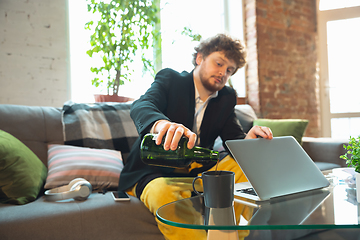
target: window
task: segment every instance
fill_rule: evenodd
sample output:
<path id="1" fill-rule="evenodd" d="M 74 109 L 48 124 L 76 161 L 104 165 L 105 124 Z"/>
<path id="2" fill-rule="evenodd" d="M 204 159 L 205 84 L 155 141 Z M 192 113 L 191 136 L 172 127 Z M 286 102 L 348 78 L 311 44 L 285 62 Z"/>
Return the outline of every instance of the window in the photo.
<path id="1" fill-rule="evenodd" d="M 69 43 L 70 53 L 70 68 L 71 90 L 71 97 L 73 101 L 78 102 L 93 102 L 94 100 L 93 93 L 94 95 L 95 91 L 91 84 L 91 81 L 94 77 L 90 69 L 93 60 L 85 52 L 89 49 L 89 43 L 90 33 L 84 29 L 85 23 L 87 22 L 86 19 L 90 19 L 92 18 L 91 14 L 87 12 L 87 7 L 86 0 L 78 1 L 68 1 L 69 17 L 69 33 L 70 39 Z"/>
<path id="2" fill-rule="evenodd" d="M 87 11 L 87 0 L 80 0 L 78 1 L 68 1 L 69 17 L 70 52 L 71 97 L 74 102 L 94 102 L 94 94 L 99 93 L 99 89 L 91 85 L 91 81 L 96 75 L 90 71 L 90 67 L 94 66 L 94 62 L 97 61 L 101 64 L 101 59 L 94 57 L 90 58 L 85 52 L 90 49 L 89 38 L 90 40 L 91 31 L 84 29 L 86 22 L 97 19 L 97 16 Z M 133 81 L 125 83 L 125 85 L 120 86 L 120 95 L 136 98 L 143 94 L 150 85 L 153 80 L 152 74 L 142 75 L 142 68 L 143 66 L 139 59 L 135 59 L 134 64 L 134 68 L 137 68 L 133 76 Z M 105 88 L 102 92 L 102 94 L 106 94 Z"/>
<path id="3" fill-rule="evenodd" d="M 359 6 L 360 6 L 360 1 L 358 0 L 340 0 L 342 1 L 336 0 L 321 0 L 319 4 L 319 10 L 322 11 L 337 9 L 344 8 Z"/>
<path id="4" fill-rule="evenodd" d="M 189 71 L 193 70 L 192 59 L 194 48 L 199 42 L 194 41 L 188 36 L 182 33 L 185 27 L 191 29 L 194 34 L 200 34 L 204 39 L 219 33 L 227 32 L 236 38 L 243 39 L 242 1 L 234 0 L 199 0 L 195 1 L 191 0 L 176 1 L 172 0 L 160 0 L 161 17 L 162 59 L 160 68 L 170 67 L 178 71 Z M 84 29 L 85 23 L 93 18 L 92 14 L 87 12 L 87 4 L 86 0 L 77 1 L 69 1 L 70 60 L 71 66 L 72 100 L 76 102 L 93 102 L 93 94 L 99 90 L 91 85 L 91 81 L 94 77 L 90 70 L 92 63 L 97 60 L 89 57 L 86 52 L 89 48 L 90 31 Z M 143 76 L 141 71 L 142 67 L 141 63 L 136 63 L 141 67 L 130 83 L 120 86 L 120 91 L 126 93 L 126 96 L 136 98 L 143 94 L 151 85 L 153 78 L 150 74 Z M 245 97 L 245 75 L 244 68 L 236 73 L 231 79 L 235 89 L 237 90 L 239 96 Z"/>
<path id="5" fill-rule="evenodd" d="M 321 97 L 322 105 L 322 135 L 337 138 L 348 138 L 351 136 L 355 137 L 360 135 L 360 99 L 358 96 L 358 90 L 360 87 L 360 71 L 357 57 L 360 53 L 360 32 L 357 30 L 360 25 L 360 0 L 336 1 L 323 0 L 319 2 L 319 12 L 318 10 L 319 22 L 319 41 L 320 63 Z"/>

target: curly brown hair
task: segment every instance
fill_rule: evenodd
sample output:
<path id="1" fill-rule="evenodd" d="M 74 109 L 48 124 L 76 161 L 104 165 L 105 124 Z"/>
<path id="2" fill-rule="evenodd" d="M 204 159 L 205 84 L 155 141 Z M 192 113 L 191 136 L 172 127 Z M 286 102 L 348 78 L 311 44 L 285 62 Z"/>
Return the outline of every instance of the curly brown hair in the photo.
<path id="1" fill-rule="evenodd" d="M 219 34 L 215 36 L 201 42 L 198 46 L 194 48 L 196 52 L 193 54 L 193 58 L 192 62 L 195 67 L 197 66 L 196 59 L 198 53 L 202 53 L 204 59 L 213 52 L 222 51 L 228 59 L 230 59 L 234 61 L 237 67 L 233 74 L 235 74 L 238 69 L 243 67 L 246 63 L 246 51 L 245 47 L 239 39 L 233 39 L 229 36 L 225 34 Z"/>

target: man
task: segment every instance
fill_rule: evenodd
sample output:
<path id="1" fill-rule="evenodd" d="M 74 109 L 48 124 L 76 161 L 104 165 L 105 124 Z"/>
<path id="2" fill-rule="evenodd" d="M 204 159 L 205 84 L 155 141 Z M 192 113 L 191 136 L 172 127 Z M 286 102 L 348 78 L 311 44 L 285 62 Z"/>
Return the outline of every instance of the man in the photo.
<path id="1" fill-rule="evenodd" d="M 233 39 L 223 34 L 220 34 L 201 43 L 195 50 L 193 61 L 195 68 L 191 73 L 184 72 L 180 74 L 172 69 L 164 69 L 157 74 L 153 83 L 146 93 L 133 103 L 131 111 L 131 116 L 140 135 L 133 147 L 120 177 L 119 190 L 125 190 L 137 197 L 155 214 L 157 209 L 167 203 L 191 196 L 191 183 L 194 176 L 215 167 L 213 163 L 206 165 L 193 164 L 189 169 L 176 169 L 151 166 L 144 164 L 140 158 L 140 144 L 143 136 L 150 132 L 159 134 L 155 144 L 160 144 L 165 137 L 164 150 L 175 150 L 180 139 L 183 135 L 189 138 L 188 149 L 197 145 L 211 149 L 216 138 L 220 136 L 224 142 L 230 139 L 247 139 L 259 137 L 272 139 L 272 134 L 270 128 L 255 126 L 245 135 L 234 113 L 234 107 L 236 103 L 236 92 L 229 87 L 225 86 L 228 80 L 237 70 L 245 65 L 245 49 L 241 42 Z M 167 239 L 182 239 L 192 234 L 192 239 L 202 239 L 205 233 L 200 231 L 183 230 L 179 231 L 175 228 L 168 227 L 158 222 L 159 228 Z M 218 166 L 218 170 L 227 170 L 236 172 L 236 182 L 247 181 L 234 159 L 228 156 L 221 160 Z"/>

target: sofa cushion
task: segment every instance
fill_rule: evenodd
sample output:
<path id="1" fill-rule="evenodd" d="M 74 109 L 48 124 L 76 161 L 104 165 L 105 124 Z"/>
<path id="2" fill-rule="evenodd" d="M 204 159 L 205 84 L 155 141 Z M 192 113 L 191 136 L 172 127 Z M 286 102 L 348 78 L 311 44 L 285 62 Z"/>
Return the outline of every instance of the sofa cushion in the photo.
<path id="1" fill-rule="evenodd" d="M 35 154 L 19 140 L 7 132 L 0 130 L 0 203 L 23 204 L 36 200 L 46 178 L 47 170 L 45 166 Z"/>
<path id="2" fill-rule="evenodd" d="M 64 200 L 55 202 L 46 200 L 44 195 L 35 201 L 25 205 L 19 206 L 4 204 L 0 204 L 0 240 L 23 240 L 27 239 L 36 240 L 90 240 L 94 239 L 115 240 L 123 239 L 140 240 L 165 240 L 157 226 L 154 216 L 139 199 L 132 197 L 130 202 L 115 202 L 112 197 L 111 193 L 107 192 L 106 194 L 92 193 L 86 201 L 76 201 L 73 199 Z"/>
<path id="3" fill-rule="evenodd" d="M 48 175 L 46 181 L 45 188 L 49 189 L 69 184 L 72 179 L 79 178 L 83 178 L 90 182 L 94 190 L 113 188 L 117 188 L 121 171 L 124 165 L 122 161 L 121 152 L 113 150 L 103 149 L 93 149 L 84 147 L 80 147 L 63 145 L 49 145 L 48 156 Z"/>
<path id="4" fill-rule="evenodd" d="M 308 124 L 308 120 L 296 119 L 257 119 L 255 120 L 254 121 L 254 125 L 263 126 L 269 127 L 272 131 L 274 137 L 285 136 L 293 136 L 301 145 L 302 141 L 302 138 Z"/>
<path id="5" fill-rule="evenodd" d="M 133 144 L 137 138 L 138 134 L 134 124 L 130 116 L 130 111 L 131 103 L 98 103 L 90 104 L 76 103 L 69 101 L 63 105 L 62 119 L 64 130 L 64 141 L 66 145 L 78 146 L 102 149 L 111 149 L 121 151 L 124 161 L 126 161 L 127 156 Z"/>
<path id="6" fill-rule="evenodd" d="M 253 121 L 257 119 L 256 113 L 255 112 L 251 106 L 247 104 L 243 104 L 241 105 L 236 105 L 234 110 L 237 117 L 242 127 L 244 132 L 246 133 L 251 129 L 253 125 Z"/>
<path id="7" fill-rule="evenodd" d="M 30 106 L 4 104 L 0 104 L 0 128 L 18 139 L 28 147 L 31 151 L 35 153 L 44 164 L 47 165 L 47 148 L 48 144 L 64 144 L 61 118 L 61 108 L 48 107 Z"/>

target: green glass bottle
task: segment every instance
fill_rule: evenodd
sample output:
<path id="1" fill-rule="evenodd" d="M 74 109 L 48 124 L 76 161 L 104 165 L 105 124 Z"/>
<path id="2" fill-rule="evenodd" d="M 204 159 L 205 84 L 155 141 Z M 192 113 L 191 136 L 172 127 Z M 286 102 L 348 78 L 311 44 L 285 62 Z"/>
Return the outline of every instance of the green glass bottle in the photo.
<path id="1" fill-rule="evenodd" d="M 187 149 L 188 138 L 183 136 L 180 140 L 178 146 L 177 150 L 171 150 L 165 151 L 163 145 L 165 137 L 164 136 L 162 144 L 156 145 L 155 141 L 157 136 L 156 134 L 146 134 L 143 139 L 140 148 L 140 153 L 142 161 L 147 164 L 151 165 L 174 168 L 185 168 L 189 166 L 192 162 L 204 163 L 208 163 L 211 161 L 218 161 L 219 156 L 218 152 L 205 148 L 195 146 L 191 149 Z"/>

